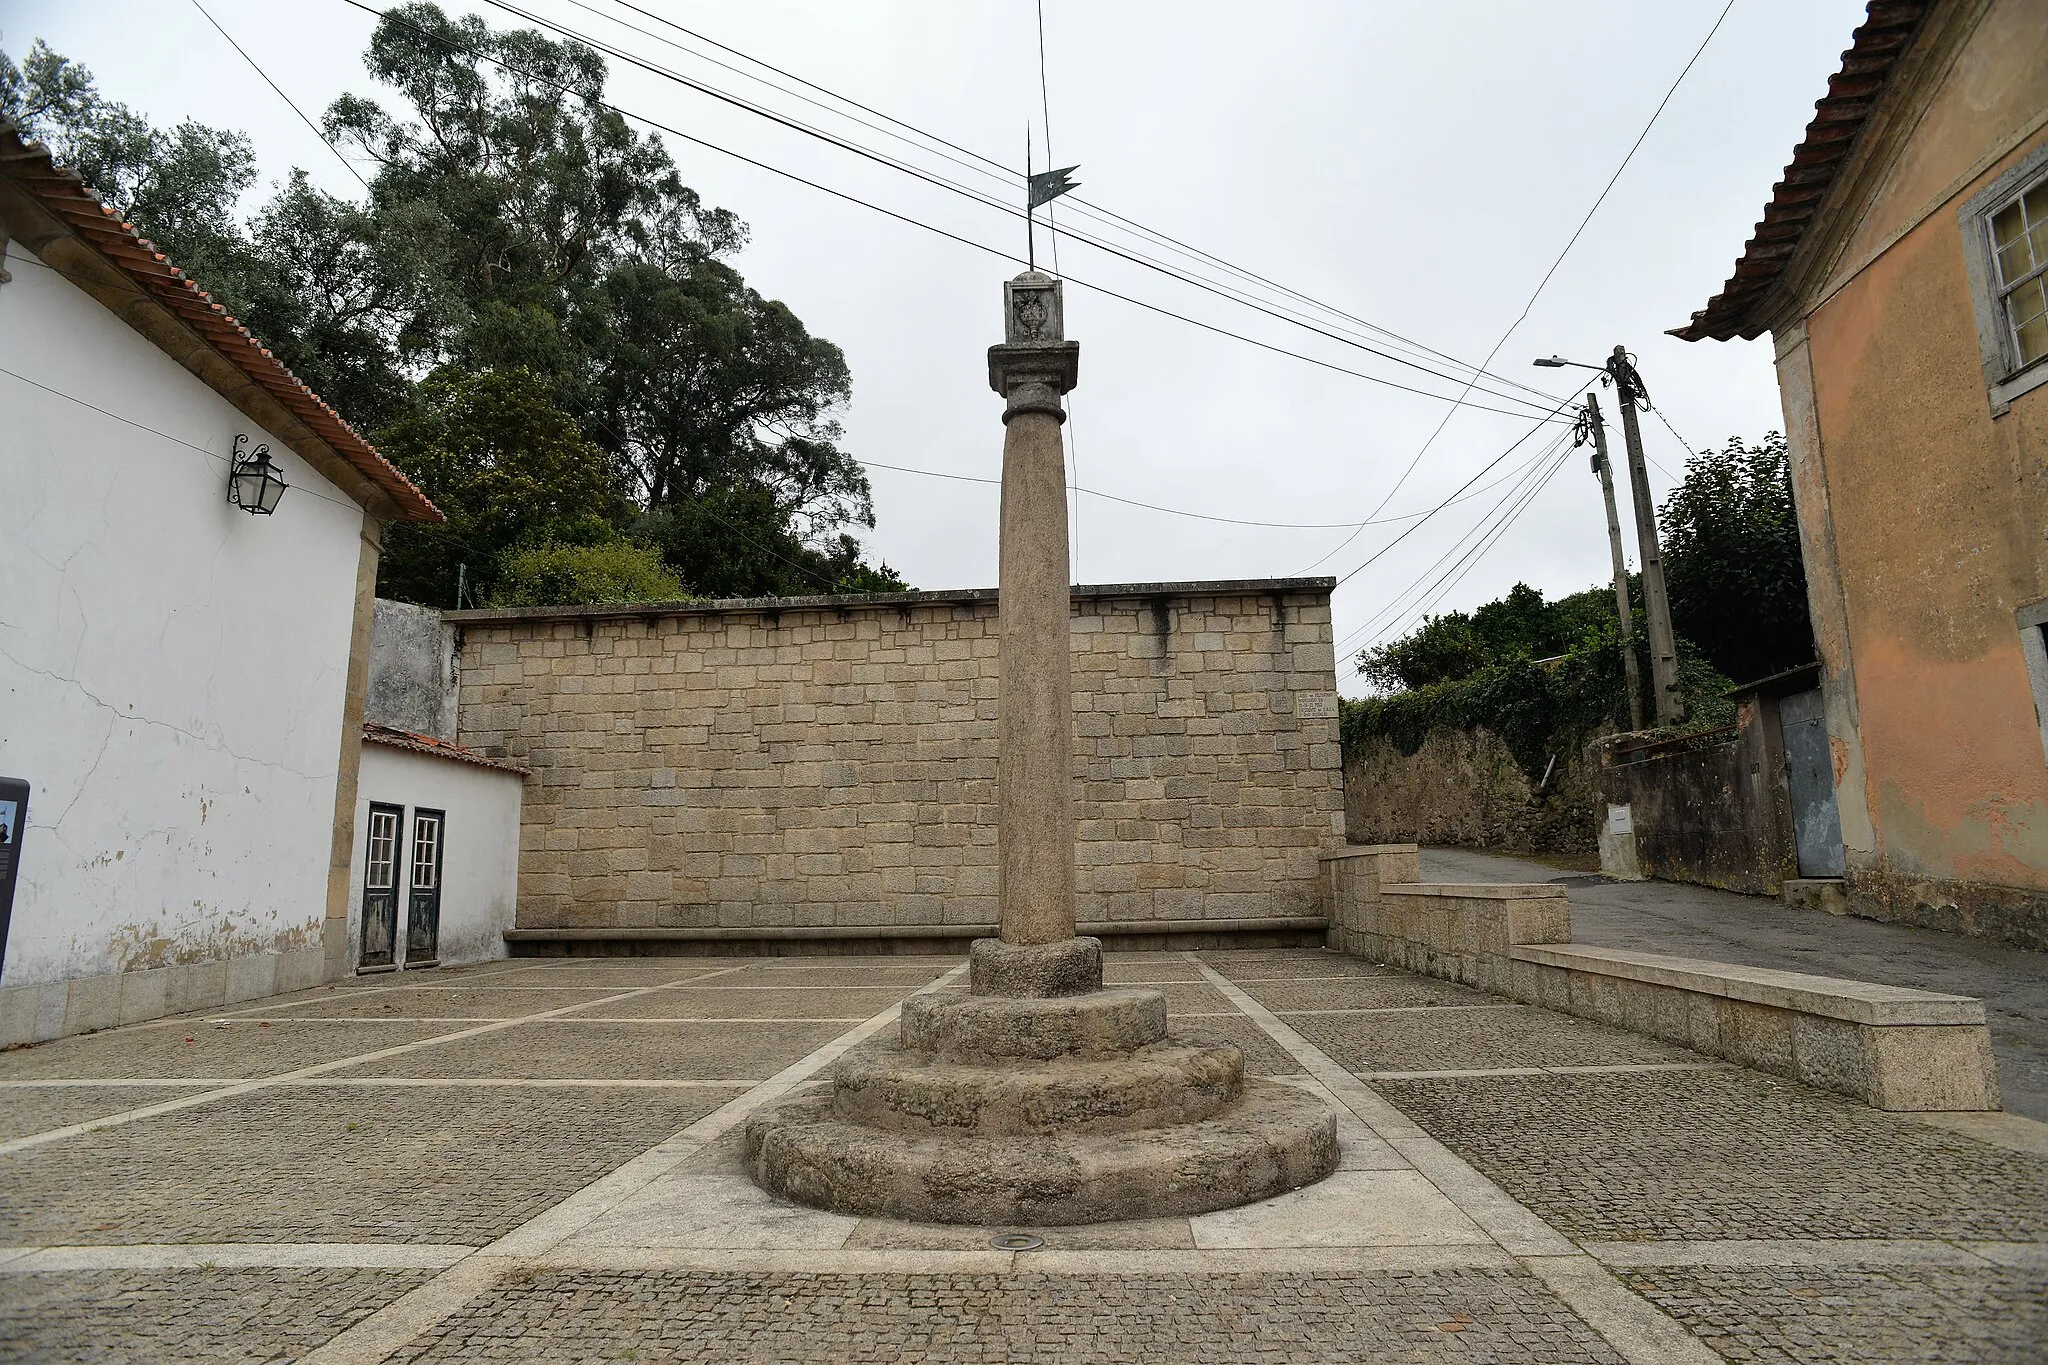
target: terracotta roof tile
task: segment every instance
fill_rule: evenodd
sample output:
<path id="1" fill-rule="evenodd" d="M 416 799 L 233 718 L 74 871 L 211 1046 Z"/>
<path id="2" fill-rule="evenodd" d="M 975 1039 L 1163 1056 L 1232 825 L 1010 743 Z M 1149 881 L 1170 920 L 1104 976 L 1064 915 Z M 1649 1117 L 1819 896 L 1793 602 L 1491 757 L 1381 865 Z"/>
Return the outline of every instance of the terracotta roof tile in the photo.
<path id="1" fill-rule="evenodd" d="M 364 741 L 424 755 L 496 769 L 523 776 L 530 776 L 530 769 L 446 742 L 434 737 L 404 730 L 375 722 L 365 722 Z"/>
<path id="2" fill-rule="evenodd" d="M 1828 94 L 1817 102 L 1815 114 L 1764 211 L 1764 215 L 1723 289 L 1684 327 L 1669 332 L 1682 340 L 1753 338 L 1766 329 L 1757 308 L 1773 291 L 1811 222 L 1850 157 L 1870 115 L 1888 88 L 1896 66 L 1937 0 L 1872 0 L 1836 75 L 1830 77 Z"/>
<path id="3" fill-rule="evenodd" d="M 393 500 L 407 521 L 435 522 L 444 519 L 428 498 L 189 277 L 126 223 L 72 172 L 56 164 L 45 147 L 22 137 L 13 121 L 0 119 L 0 171 L 94 250 L 121 270 L 140 292 L 177 317 Z"/>

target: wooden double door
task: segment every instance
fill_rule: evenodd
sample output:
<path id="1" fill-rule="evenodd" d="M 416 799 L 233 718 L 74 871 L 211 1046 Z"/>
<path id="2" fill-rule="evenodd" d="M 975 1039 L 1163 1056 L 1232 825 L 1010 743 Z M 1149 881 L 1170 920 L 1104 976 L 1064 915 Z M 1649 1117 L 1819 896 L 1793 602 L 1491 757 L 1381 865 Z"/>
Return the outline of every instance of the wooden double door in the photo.
<path id="1" fill-rule="evenodd" d="M 372 802 L 366 832 L 359 966 L 361 970 L 437 966 L 446 827 L 445 811 L 413 807 L 408 842 L 406 810 L 402 806 Z M 399 956 L 401 899 L 404 905 L 403 958 Z"/>

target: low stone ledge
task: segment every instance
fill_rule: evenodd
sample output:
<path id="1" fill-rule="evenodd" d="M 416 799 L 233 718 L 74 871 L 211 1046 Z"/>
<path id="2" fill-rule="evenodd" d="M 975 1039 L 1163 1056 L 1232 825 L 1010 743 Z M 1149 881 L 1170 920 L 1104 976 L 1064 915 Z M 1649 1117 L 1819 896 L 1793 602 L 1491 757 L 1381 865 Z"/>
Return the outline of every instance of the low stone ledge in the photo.
<path id="1" fill-rule="evenodd" d="M 1329 863 L 1333 902 L 1329 946 L 1343 952 L 1642 1034 L 1863 1101 L 1880 1109 L 1909 1113 L 1999 1110 L 1999 1084 L 1982 1003 L 1971 998 L 1872 983 L 1571 943 L 1569 896 L 1556 884 L 1426 885 L 1404 875 L 1408 855 L 1398 849 Z"/>
<path id="2" fill-rule="evenodd" d="M 1435 898 L 1518 900 L 1529 899 L 1567 899 L 1565 890 L 1560 886 L 1549 883 L 1518 884 L 1500 883 L 1456 884 L 1419 883 L 1382 886 L 1381 893 L 1388 896 L 1409 896 Z"/>
<path id="3" fill-rule="evenodd" d="M 797 926 L 616 927 L 607 926 L 516 927 L 503 931 L 507 944 L 690 943 L 917 939 L 970 940 L 995 936 L 999 931 L 994 924 L 872 924 L 866 925 Z M 1108 939 L 1160 935 L 1244 935 L 1270 933 L 1323 933 L 1330 921 L 1319 915 L 1256 918 L 1147 920 L 1083 923 L 1077 927 L 1081 935 Z"/>
<path id="4" fill-rule="evenodd" d="M 1512 959 L 1741 1001 L 1870 1026 L 1929 1025 L 1983 1025 L 1986 1021 L 1983 1003 L 1973 998 L 1866 982 L 1730 964 L 1646 952 L 1582 945 L 1521 945 L 1509 950 Z"/>

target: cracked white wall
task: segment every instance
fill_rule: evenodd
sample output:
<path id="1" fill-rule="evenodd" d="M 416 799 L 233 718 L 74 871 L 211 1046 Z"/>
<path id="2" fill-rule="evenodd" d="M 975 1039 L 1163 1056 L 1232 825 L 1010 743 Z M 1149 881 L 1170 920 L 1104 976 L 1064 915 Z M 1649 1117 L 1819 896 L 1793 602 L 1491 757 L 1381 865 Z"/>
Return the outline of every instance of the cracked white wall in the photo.
<path id="1" fill-rule="evenodd" d="M 120 318 L 13 243 L 6 256 L 13 278 L 0 291 L 0 497 L 0 772 L 34 784 L 1 986 L 28 985 L 317 944 L 323 914 L 362 509 Z M 227 457 L 237 432 L 269 445 L 290 486 L 274 517 L 253 517 L 226 503 Z"/>

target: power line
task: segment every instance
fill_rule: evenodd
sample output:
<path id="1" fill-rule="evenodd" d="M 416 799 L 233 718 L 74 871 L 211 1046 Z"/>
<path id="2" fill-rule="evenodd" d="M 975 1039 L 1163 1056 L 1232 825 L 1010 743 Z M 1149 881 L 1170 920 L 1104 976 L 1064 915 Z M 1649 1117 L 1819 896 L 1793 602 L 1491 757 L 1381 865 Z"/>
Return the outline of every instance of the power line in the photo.
<path id="1" fill-rule="evenodd" d="M 1010 253 L 941 228 L 688 133 L 676 127 L 603 100 L 589 100 L 592 104 L 684 141 L 1019 266 L 1027 263 Z M 1065 275 L 1066 282 L 1119 301 L 1255 347 L 1393 389 L 1443 401 L 1453 401 L 1450 396 L 1406 385 L 1239 333 L 1080 278 Z M 586 94 L 495 57 L 466 47 L 419 27 L 395 12 L 381 10 L 363 0 L 341 0 L 345 4 L 400 25 L 435 43 L 513 73 L 542 86 L 584 100 Z M 1466 407 L 1524 419 L 1530 414 L 1468 403 Z M 1563 420 L 1547 414 L 1539 422 Z"/>
<path id="2" fill-rule="evenodd" d="M 1495 517 L 1513 514 L 1506 511 L 1528 488 L 1539 487 L 1548 480 L 1563 457 L 1559 452 L 1564 440 L 1562 435 L 1543 446 L 1537 456 L 1520 467 L 1511 487 L 1461 536 L 1407 586 L 1390 598 L 1386 605 L 1336 642 L 1334 648 L 1342 650 L 1387 620 L 1399 618 L 1408 609 L 1400 605 L 1414 594 L 1418 600 L 1428 595 L 1435 585 L 1424 586 L 1427 580 L 1477 536 L 1483 536 L 1490 521 Z"/>
<path id="3" fill-rule="evenodd" d="M 483 0 L 487 4 L 552 33 L 760 117 L 1017 219 L 1029 216 L 1008 203 L 796 119 L 653 62 L 619 46 L 542 17 L 505 0 Z M 1461 378 L 1264 305 L 1228 287 L 1195 277 L 1140 253 L 1134 253 L 1070 228 L 1069 235 L 1104 253 L 1379 358 L 1455 383 Z M 1538 407 L 1533 401 L 1480 386 L 1480 391 L 1502 400 Z M 1466 380 L 1459 401 L 1476 386 L 1476 376 Z M 512 70 L 518 69 L 482 53 L 471 53 Z M 639 115 L 629 115 L 658 128 L 664 126 Z M 1441 401 L 1453 401 L 1443 394 L 1431 394 Z M 356 0 L 346 0 L 359 8 L 370 9 Z"/>
<path id="4" fill-rule="evenodd" d="M 1341 577 L 1335 586 L 1340 587 L 1389 552 L 1433 516 L 1449 505 L 1456 496 L 1464 492 L 1483 475 L 1506 458 L 1532 437 L 1549 421 L 1558 420 L 1556 416 L 1571 400 L 1567 399 L 1565 403 L 1560 403 L 1550 416 L 1538 419 L 1522 436 L 1491 460 L 1455 491 L 1451 497 L 1438 504 L 1424 517 Z"/>
<path id="5" fill-rule="evenodd" d="M 363 187 L 366 192 L 372 192 L 369 183 L 327 138 L 323 132 L 201 4 L 199 0 L 192 0 L 194 6 L 260 77 L 293 111 Z"/>
<path id="6" fill-rule="evenodd" d="M 831 99 L 915 134 L 920 142 L 679 43 L 599 11 L 582 0 L 566 0 L 579 9 L 781 93 L 984 176 L 1010 184 L 1019 174 L 1011 167 L 716 40 L 625 0 L 612 0 L 617 5 Z M 1066 198 L 1067 207 L 1105 225 L 1130 232 L 1194 260 L 1202 260 L 1278 294 L 1292 297 L 1320 311 L 1463 370 L 1474 370 L 1469 363 L 1317 299 L 1110 210 L 1077 194 Z M 1480 371 L 1493 380 L 1547 399 L 1553 396 L 1511 377 Z"/>
<path id="7" fill-rule="evenodd" d="M 1421 586 L 1415 605 L 1388 613 L 1382 612 L 1345 637 L 1344 648 L 1360 636 L 1372 632 L 1357 647 L 1362 648 L 1427 615 L 1488 552 L 1531 505 L 1570 458 L 1570 449 L 1562 450 L 1527 488 L 1514 490 L 1489 515 L 1499 514 L 1489 528 L 1485 518 L 1399 596 L 1404 598 Z M 1441 567 L 1443 571 L 1426 588 L 1421 585 Z"/>
<path id="8" fill-rule="evenodd" d="M 1287 523 L 1224 517 L 1154 504 L 1075 485 L 1074 492 L 1146 510 L 1208 522 L 1265 529 L 1310 530 L 1335 529 L 1356 529 L 1359 523 Z M 1001 479 L 913 468 L 855 457 L 856 462 L 868 468 L 875 468 L 945 480 L 1000 487 Z M 1526 463 L 1494 483 L 1481 485 L 1461 497 L 1451 499 L 1452 504 L 1475 497 L 1528 468 Z M 1397 524 L 1427 516 L 1429 512 L 1415 512 L 1386 518 L 1372 524 Z"/>
<path id="9" fill-rule="evenodd" d="M 1517 316 L 1485 356 L 1477 370 L 1482 373 L 1526 318 L 1536 302 L 1636 154 L 1680 85 L 1718 31 L 1733 6 L 1734 0 L 1728 0 L 1715 22 L 1671 84 L 1608 181 L 1540 280 Z M 1384 499 L 1373 511 L 1374 516 L 1403 484 L 1456 412 L 1471 389 L 1469 383 L 1466 391 L 1455 401 Z"/>

